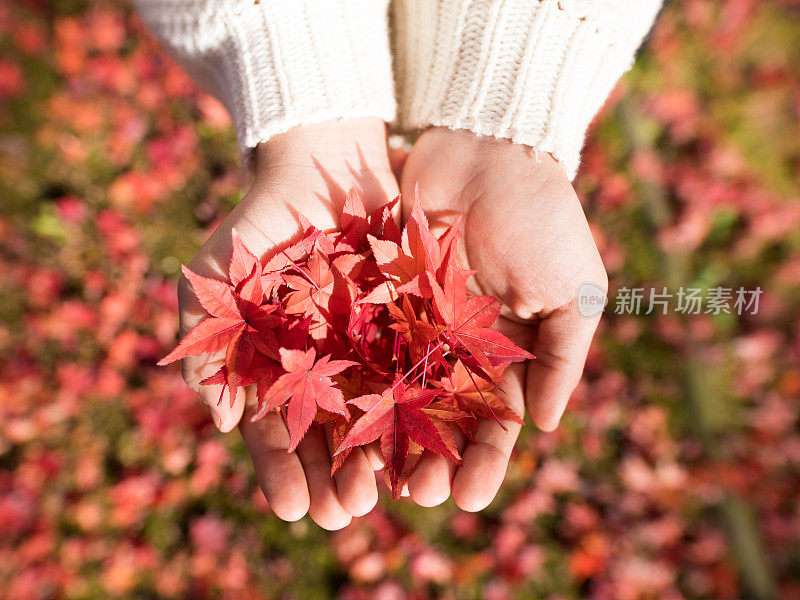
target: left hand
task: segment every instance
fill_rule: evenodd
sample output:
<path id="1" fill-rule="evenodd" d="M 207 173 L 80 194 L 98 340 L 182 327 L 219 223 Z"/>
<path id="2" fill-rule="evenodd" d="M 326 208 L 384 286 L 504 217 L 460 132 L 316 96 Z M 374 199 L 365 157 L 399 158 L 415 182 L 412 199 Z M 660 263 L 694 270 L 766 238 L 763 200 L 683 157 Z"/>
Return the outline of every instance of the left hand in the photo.
<path id="1" fill-rule="evenodd" d="M 494 138 L 434 127 L 422 134 L 409 155 L 402 176 L 403 211 L 407 216 L 418 184 L 422 205 L 434 228 L 437 222 L 445 224 L 457 213 L 463 214 L 464 267 L 476 270 L 473 293 L 493 294 L 504 303 L 504 313 L 496 326 L 538 358 L 527 364 L 513 364 L 504 374 L 505 401 L 522 417 L 525 405 L 535 425 L 545 431 L 555 430 L 580 376 L 600 316 L 586 318 L 577 311 L 576 297 L 579 286 L 587 282 L 607 292 L 607 276 L 580 203 L 562 167 L 546 152 L 536 157 L 530 148 Z M 482 510 L 493 500 L 503 480 L 521 425 L 506 421 L 507 432 L 497 422 L 486 420 L 479 425 L 473 442 L 460 438 L 464 465 L 457 467 L 438 455 L 426 453 L 408 481 L 410 496 L 420 505 L 433 506 L 445 501 L 452 494 L 457 505 L 468 512 Z"/>
<path id="2" fill-rule="evenodd" d="M 295 236 L 299 232 L 298 215 L 302 214 L 319 229 L 337 228 L 347 189 L 360 188 L 369 211 L 397 196 L 398 186 L 390 167 L 384 121 L 368 117 L 358 119 L 341 119 L 295 127 L 270 139 L 256 148 L 255 179 L 249 192 L 219 226 L 190 262 L 189 269 L 202 276 L 226 281 L 232 250 L 232 229 L 236 229 L 249 250 L 259 256 Z M 289 435 L 282 417 L 273 411 L 257 422 L 250 421 L 257 405 L 255 384 L 239 390 L 233 403 L 221 396 L 222 385 L 200 385 L 203 379 L 215 373 L 225 361 L 225 352 L 189 357 L 182 361 L 184 378 L 208 406 L 218 429 L 227 432 L 238 426 L 253 463 L 260 485 L 275 515 L 287 521 L 296 521 L 307 513 L 321 527 L 332 531 L 347 526 L 353 517 L 367 514 L 379 499 L 373 469 L 381 464 L 370 461 L 370 455 L 359 449 L 351 453 L 334 476 L 330 476 L 331 458 L 323 427 L 314 424 L 295 451 L 288 453 Z M 207 316 L 187 279 L 182 277 L 178 285 L 181 328 L 184 335 Z"/>

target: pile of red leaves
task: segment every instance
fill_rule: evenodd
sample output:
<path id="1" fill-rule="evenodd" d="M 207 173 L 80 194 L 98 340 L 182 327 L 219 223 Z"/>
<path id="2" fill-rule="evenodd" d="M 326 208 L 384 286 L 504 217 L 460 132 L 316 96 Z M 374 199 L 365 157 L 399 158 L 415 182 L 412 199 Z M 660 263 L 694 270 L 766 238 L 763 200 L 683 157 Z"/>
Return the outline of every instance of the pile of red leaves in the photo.
<path id="1" fill-rule="evenodd" d="M 231 404 L 239 387 L 256 385 L 258 405 L 253 421 L 276 409 L 284 416 L 290 435 L 289 451 L 294 450 L 313 422 L 333 422 L 334 472 L 352 448 L 379 440 L 396 499 L 424 448 L 459 464 L 461 460 L 449 423 L 471 437 L 479 419 L 520 420 L 499 398 L 501 375 L 508 363 L 534 358 L 492 327 L 499 315 L 499 303 L 494 297 L 469 295 L 465 284 L 472 273 L 458 267 L 455 257 L 460 239 L 457 222 L 438 237 L 434 236 L 417 201 L 402 233 L 391 215 L 397 199 L 368 215 L 358 194 L 351 191 L 343 208 L 340 231 L 322 231 L 305 222 L 299 241 L 259 259 L 246 248 L 234 230 L 228 283 L 202 277 L 184 268 L 184 272 L 209 317 L 200 322 L 160 364 L 165 364 L 193 355 L 225 351 L 225 364 L 203 384 L 223 384 L 222 402 L 227 388 Z"/>

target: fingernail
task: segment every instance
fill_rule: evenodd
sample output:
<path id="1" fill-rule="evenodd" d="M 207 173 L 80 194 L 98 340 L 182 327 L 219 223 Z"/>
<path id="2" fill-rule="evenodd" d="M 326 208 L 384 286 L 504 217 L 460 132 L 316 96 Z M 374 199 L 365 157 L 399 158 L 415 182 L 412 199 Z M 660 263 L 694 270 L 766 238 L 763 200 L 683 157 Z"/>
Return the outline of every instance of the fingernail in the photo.
<path id="1" fill-rule="evenodd" d="M 519 306 L 512 309 L 518 318 L 525 320 L 530 320 L 534 317 L 534 313 L 533 309 L 532 309 L 527 306 Z"/>
<path id="2" fill-rule="evenodd" d="M 208 407 L 214 424 L 221 432 L 226 433 L 234 429 L 238 424 L 242 416 L 244 410 L 245 398 L 244 390 L 240 390 L 236 396 L 233 406 L 231 406 L 229 397 L 226 393 L 220 403 L 213 402 L 207 402 Z"/>
<path id="3" fill-rule="evenodd" d="M 209 410 L 214 424 L 218 429 L 222 430 L 222 416 L 216 408 L 216 407 L 209 406 Z"/>
<path id="4" fill-rule="evenodd" d="M 558 427 L 560 425 L 561 417 L 556 418 L 545 421 L 539 425 L 539 428 L 546 433 L 550 433 L 555 431 Z"/>

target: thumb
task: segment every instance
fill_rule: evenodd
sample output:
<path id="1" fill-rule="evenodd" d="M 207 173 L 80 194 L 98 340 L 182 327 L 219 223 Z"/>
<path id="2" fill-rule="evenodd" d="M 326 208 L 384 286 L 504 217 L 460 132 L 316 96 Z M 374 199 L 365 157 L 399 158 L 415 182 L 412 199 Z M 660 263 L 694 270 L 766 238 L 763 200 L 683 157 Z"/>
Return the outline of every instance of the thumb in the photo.
<path id="1" fill-rule="evenodd" d="M 224 363 L 225 352 L 218 352 L 211 355 L 195 355 L 184 358 L 181 362 L 183 379 L 189 387 L 195 390 L 209 409 L 215 426 L 223 433 L 229 432 L 237 426 L 245 410 L 245 389 L 239 388 L 232 403 L 226 386 L 221 384 L 201 385 L 202 381 L 218 372 Z M 178 297 L 180 309 L 180 334 L 183 338 L 208 315 L 197 299 L 188 280 L 183 274 L 178 281 Z"/>
<path id="2" fill-rule="evenodd" d="M 245 408 L 245 388 L 238 388 L 232 403 L 227 387 L 221 384 L 201 385 L 201 381 L 215 374 L 223 363 L 223 359 L 209 361 L 207 356 L 191 356 L 184 359 L 181 364 L 184 379 L 189 386 L 196 391 L 209 410 L 214 424 L 221 432 L 226 433 L 234 429 L 241 419 Z"/>
<path id="3" fill-rule="evenodd" d="M 580 380 L 594 333 L 599 322 L 599 317 L 588 318 L 581 315 L 577 308 L 576 303 L 572 302 L 548 315 L 539 325 L 533 349 L 536 359 L 529 363 L 526 385 L 526 401 L 528 410 L 532 420 L 536 426 L 545 431 L 553 431 L 557 427 L 572 393 Z"/>

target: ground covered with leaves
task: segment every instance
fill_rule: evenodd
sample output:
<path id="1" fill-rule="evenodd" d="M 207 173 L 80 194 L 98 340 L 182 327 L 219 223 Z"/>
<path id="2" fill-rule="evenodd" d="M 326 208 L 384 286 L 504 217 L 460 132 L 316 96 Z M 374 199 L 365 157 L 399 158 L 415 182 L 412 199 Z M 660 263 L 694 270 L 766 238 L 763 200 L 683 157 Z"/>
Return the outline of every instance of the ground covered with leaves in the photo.
<path id="1" fill-rule="evenodd" d="M 487 599 L 800 598 L 800 194 L 800 5 L 794 0 L 683 0 L 670 3 L 632 73 L 620 85 L 593 129 L 577 185 L 610 275 L 612 307 L 602 321 L 583 380 L 557 433 L 544 434 L 526 425 L 499 497 L 481 514 L 462 513 L 451 503 L 425 510 L 385 493 L 376 511 L 331 535 L 306 519 L 287 525 L 270 514 L 238 435 L 217 434 L 206 411 L 175 370 L 154 366 L 176 343 L 176 280 L 181 268 L 240 197 L 245 186 L 229 121 L 219 104 L 197 91 L 183 72 L 165 56 L 128 8 L 112 2 L 0 2 L 0 597 L 24 600 L 40 598 Z M 663 289 L 762 288 L 758 312 L 615 314 L 613 299 L 626 289 Z"/>

